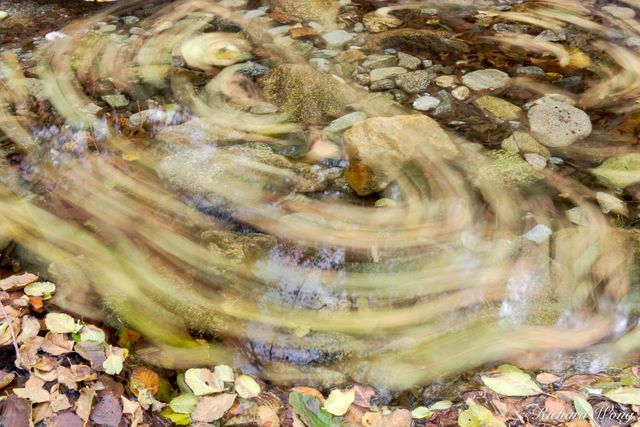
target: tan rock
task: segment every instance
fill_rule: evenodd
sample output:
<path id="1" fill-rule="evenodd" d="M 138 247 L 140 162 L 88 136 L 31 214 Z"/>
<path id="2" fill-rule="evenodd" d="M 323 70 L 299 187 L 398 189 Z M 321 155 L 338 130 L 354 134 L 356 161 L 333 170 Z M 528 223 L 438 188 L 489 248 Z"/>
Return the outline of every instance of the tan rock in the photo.
<path id="1" fill-rule="evenodd" d="M 528 133 L 517 131 L 501 142 L 501 147 L 506 150 L 513 152 L 532 153 L 540 155 L 544 157 L 549 157 L 550 153 L 548 149 L 541 144 Z"/>
<path id="2" fill-rule="evenodd" d="M 417 146 L 427 146 L 433 148 L 437 153 L 445 158 L 451 158 L 457 154 L 458 150 L 449 137 L 440 127 L 437 122 L 427 116 L 415 114 L 390 117 L 378 117 L 369 119 L 356 123 L 344 135 L 344 143 L 349 159 L 349 166 L 345 173 L 345 177 L 350 186 L 360 195 L 367 195 L 382 191 L 387 185 L 398 177 L 404 164 L 416 155 Z"/>
<path id="3" fill-rule="evenodd" d="M 338 2 L 334 0 L 269 0 L 274 11 L 286 16 L 294 21 L 314 21 L 326 25 L 332 25 L 335 23 L 339 10 Z"/>
<path id="4" fill-rule="evenodd" d="M 473 103 L 485 113 L 497 122 L 501 123 L 512 120 L 518 120 L 522 111 L 519 107 L 507 101 L 497 97 L 487 95 L 476 99 Z"/>

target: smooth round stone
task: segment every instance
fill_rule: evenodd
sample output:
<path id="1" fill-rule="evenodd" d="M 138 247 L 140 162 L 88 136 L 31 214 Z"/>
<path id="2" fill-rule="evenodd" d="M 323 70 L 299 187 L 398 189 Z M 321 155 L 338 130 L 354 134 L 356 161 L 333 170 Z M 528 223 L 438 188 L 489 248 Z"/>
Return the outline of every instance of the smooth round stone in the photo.
<path id="1" fill-rule="evenodd" d="M 312 67 L 321 72 L 326 73 L 330 71 L 331 67 L 331 63 L 332 62 L 327 59 L 323 58 L 310 58 L 309 63 Z"/>
<path id="2" fill-rule="evenodd" d="M 341 47 L 350 41 L 355 37 L 355 33 L 350 33 L 344 30 L 335 30 L 330 32 L 323 35 L 322 37 L 326 42 L 329 47 Z"/>
<path id="3" fill-rule="evenodd" d="M 471 92 L 469 88 L 465 86 L 459 86 L 451 91 L 451 95 L 456 99 L 461 101 L 465 100 L 469 97 Z"/>
<path id="4" fill-rule="evenodd" d="M 420 111 L 429 111 L 434 109 L 438 107 L 441 103 L 439 99 L 432 96 L 426 95 L 427 96 L 422 96 L 416 99 L 413 103 L 413 108 Z"/>
<path id="5" fill-rule="evenodd" d="M 480 70 L 468 73 L 462 77 L 463 83 L 471 89 L 476 91 L 483 90 L 495 90 L 504 87 L 509 83 L 510 79 L 509 75 L 499 70 L 493 69 L 486 69 L 484 70 Z"/>
<path id="6" fill-rule="evenodd" d="M 623 7 L 612 5 L 609 5 L 602 7 L 602 10 L 617 18 L 622 19 L 633 19 L 635 16 L 635 11 L 632 9 L 627 7 Z"/>
<path id="7" fill-rule="evenodd" d="M 1 21 L 8 17 L 9 16 L 8 12 L 1 10 L 0 11 L 0 21 Z"/>
<path id="8" fill-rule="evenodd" d="M 528 114 L 529 122 L 532 135 L 541 143 L 549 147 L 565 147 L 589 136 L 592 131 L 592 124 L 588 115 L 583 111 L 577 108 L 550 98 L 542 98 L 536 105 L 529 109 Z"/>
<path id="9" fill-rule="evenodd" d="M 552 230 L 545 225 L 539 224 L 532 229 L 526 233 L 523 237 L 528 240 L 538 243 L 541 243 L 547 240 L 552 234 Z"/>

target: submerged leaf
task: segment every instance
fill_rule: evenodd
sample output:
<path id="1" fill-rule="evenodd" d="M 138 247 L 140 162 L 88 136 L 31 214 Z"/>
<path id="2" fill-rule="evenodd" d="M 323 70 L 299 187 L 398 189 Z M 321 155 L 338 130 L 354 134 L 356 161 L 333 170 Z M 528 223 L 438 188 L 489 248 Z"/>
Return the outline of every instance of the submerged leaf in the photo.
<path id="1" fill-rule="evenodd" d="M 529 375 L 515 367 L 508 365 L 501 366 L 498 374 L 493 376 L 480 376 L 485 385 L 493 391 L 506 396 L 530 396 L 543 393 L 541 389 L 532 379 Z"/>
<path id="2" fill-rule="evenodd" d="M 613 401 L 617 403 L 629 405 L 640 405 L 640 389 L 633 387 L 620 387 L 604 394 L 604 396 Z"/>
<path id="3" fill-rule="evenodd" d="M 329 396 L 323 405 L 325 410 L 334 415 L 341 416 L 347 413 L 351 405 L 355 399 L 355 391 L 352 389 L 346 392 L 336 389 L 337 390 L 332 390 Z"/>
<path id="4" fill-rule="evenodd" d="M 226 412 L 231 408 L 236 398 L 236 394 L 224 393 L 212 397 L 208 396 L 203 397 L 194 410 L 191 415 L 192 421 L 199 421 L 209 423 L 217 420 L 223 417 Z"/>
<path id="5" fill-rule="evenodd" d="M 255 380 L 249 376 L 245 375 L 240 375 L 235 381 L 235 390 L 240 397 L 247 399 L 257 397 L 260 393 L 261 389 L 259 384 Z"/>
<path id="6" fill-rule="evenodd" d="M 72 333 L 76 332 L 80 329 L 80 325 L 78 325 L 72 317 L 64 313 L 48 313 L 45 319 L 45 323 L 47 327 L 51 332 L 58 333 Z"/>
<path id="7" fill-rule="evenodd" d="M 186 414 L 191 414 L 195 408 L 198 403 L 197 396 L 190 394 L 183 394 L 176 397 L 169 402 L 169 405 L 173 412 L 177 413 Z"/>
<path id="8" fill-rule="evenodd" d="M 56 288 L 55 284 L 48 282 L 36 282 L 27 285 L 24 289 L 24 293 L 29 296 L 34 296 L 43 297 L 43 299 L 49 299 L 54 292 L 55 292 Z"/>
<path id="9" fill-rule="evenodd" d="M 224 391 L 224 384 L 209 369 L 201 368 L 194 368 L 186 370 L 185 374 L 185 381 L 187 385 L 195 395 L 200 396 Z"/>
<path id="10" fill-rule="evenodd" d="M 289 395 L 289 403 L 300 419 L 309 427 L 340 427 L 341 423 L 337 420 L 328 412 L 321 407 L 321 402 L 316 398 L 307 394 L 296 392 L 291 392 Z"/>

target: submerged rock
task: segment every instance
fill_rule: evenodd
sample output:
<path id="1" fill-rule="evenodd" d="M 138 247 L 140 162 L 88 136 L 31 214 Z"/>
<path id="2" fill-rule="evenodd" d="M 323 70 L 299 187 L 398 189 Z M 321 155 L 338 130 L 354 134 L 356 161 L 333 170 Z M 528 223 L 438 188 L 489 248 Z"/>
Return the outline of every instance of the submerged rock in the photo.
<path id="1" fill-rule="evenodd" d="M 418 70 L 420 71 L 409 72 L 398 75 L 395 79 L 396 86 L 408 93 L 414 94 L 415 93 L 420 93 L 426 91 L 430 83 L 434 76 L 434 73 L 426 70 Z"/>
<path id="2" fill-rule="evenodd" d="M 273 10 L 281 13 L 292 20 L 305 21 L 314 21 L 324 25 L 334 25 L 339 11 L 338 2 L 331 0 L 269 0 Z"/>
<path id="3" fill-rule="evenodd" d="M 509 188 L 528 187 L 541 181 L 543 177 L 540 173 L 533 169 L 531 165 L 524 160 L 521 156 L 515 153 L 499 149 L 500 150 L 492 150 L 485 153 L 487 161 L 481 163 L 474 173 L 476 183 L 481 185 L 490 187 L 495 183 L 501 184 Z"/>
<path id="4" fill-rule="evenodd" d="M 367 42 L 367 48 L 373 50 L 388 48 L 396 48 L 403 47 L 423 49 L 427 50 L 433 53 L 444 53 L 457 54 L 469 52 L 469 48 L 467 44 L 461 40 L 455 37 L 455 34 L 445 31 L 426 29 L 403 28 L 386 31 L 379 34 L 371 35 Z"/>
<path id="5" fill-rule="evenodd" d="M 542 145 L 528 133 L 517 131 L 501 142 L 501 147 L 508 151 L 515 152 L 530 153 L 537 154 L 546 158 L 550 156 L 550 153 L 548 149 Z"/>
<path id="6" fill-rule="evenodd" d="M 528 114 L 531 132 L 536 139 L 543 144 L 549 147 L 565 147 L 589 136 L 592 131 L 592 125 L 589 117 L 584 111 L 572 106 L 544 96 L 534 107 L 530 108 Z"/>
<path id="7" fill-rule="evenodd" d="M 632 153 L 624 155 L 611 157 L 604 162 L 598 167 L 591 171 L 603 184 L 615 190 L 620 190 L 637 183 L 640 182 L 640 153 Z"/>
<path id="8" fill-rule="evenodd" d="M 497 97 L 485 95 L 472 102 L 492 119 L 498 123 L 502 123 L 513 120 L 518 120 L 522 111 L 519 107 L 507 101 Z"/>
<path id="9" fill-rule="evenodd" d="M 472 90 L 495 90 L 506 86 L 509 82 L 510 78 L 508 74 L 502 71 L 494 69 L 485 69 L 471 72 L 462 76 L 463 83 Z"/>
<path id="10" fill-rule="evenodd" d="M 363 15 L 363 22 L 364 26 L 369 32 L 374 33 L 378 33 L 394 28 L 398 27 L 402 25 L 403 21 L 396 17 L 389 15 L 383 14 L 379 14 L 375 12 L 371 12 Z"/>
<path id="11" fill-rule="evenodd" d="M 273 69 L 259 81 L 267 100 L 281 107 L 284 112 L 292 114 L 292 119 L 308 124 L 320 124 L 331 118 L 342 115 L 345 104 L 355 98 L 346 85 L 340 85 L 334 78 L 329 75 L 321 73 L 309 66 L 286 64 Z"/>
<path id="12" fill-rule="evenodd" d="M 449 137 L 432 118 L 417 114 L 388 117 L 382 117 L 372 118 L 355 124 L 344 135 L 344 142 L 349 158 L 349 166 L 345 173 L 345 177 L 352 188 L 361 196 L 367 195 L 382 191 L 389 183 L 398 177 L 404 164 L 414 156 L 416 144 L 427 144 L 445 158 L 457 155 L 457 149 Z"/>

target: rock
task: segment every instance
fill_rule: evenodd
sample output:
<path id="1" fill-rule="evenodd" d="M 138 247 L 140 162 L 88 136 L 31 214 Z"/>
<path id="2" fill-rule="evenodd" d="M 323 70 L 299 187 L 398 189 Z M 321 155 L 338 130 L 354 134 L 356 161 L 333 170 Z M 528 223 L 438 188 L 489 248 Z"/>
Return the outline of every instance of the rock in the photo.
<path id="1" fill-rule="evenodd" d="M 395 88 L 395 84 L 394 80 L 390 79 L 383 79 L 381 80 L 377 80 L 371 83 L 369 87 L 371 91 L 381 91 L 390 90 Z"/>
<path id="2" fill-rule="evenodd" d="M 486 95 L 473 101 L 473 104 L 479 108 L 487 115 L 498 123 L 502 123 L 513 120 L 519 119 L 522 111 L 521 108 L 507 101 L 497 97 Z"/>
<path id="3" fill-rule="evenodd" d="M 275 12 L 279 12 L 288 18 L 299 21 L 315 21 L 323 25 L 331 26 L 335 25 L 339 10 L 338 2 L 331 0 L 270 0 L 269 2 Z"/>
<path id="4" fill-rule="evenodd" d="M 370 77 L 372 83 L 378 80 L 387 79 L 395 77 L 401 74 L 407 73 L 406 69 L 399 67 L 387 67 L 383 68 L 379 68 L 373 69 L 370 73 Z"/>
<path id="5" fill-rule="evenodd" d="M 473 170 L 474 174 L 474 181 L 480 186 L 490 188 L 497 183 L 513 189 L 529 187 L 540 182 L 543 178 L 541 174 L 535 170 L 518 154 L 499 149 L 486 152 L 487 161 L 481 163 Z"/>
<path id="6" fill-rule="evenodd" d="M 469 97 L 471 93 L 469 88 L 465 86 L 459 86 L 451 91 L 451 95 L 456 99 L 462 101 L 466 100 Z"/>
<path id="7" fill-rule="evenodd" d="M 428 59 L 427 60 L 423 60 L 422 63 L 423 67 L 426 68 L 432 67 L 434 65 L 432 60 Z"/>
<path id="8" fill-rule="evenodd" d="M 411 94 L 425 92 L 433 78 L 435 76 L 431 71 L 423 70 L 408 72 L 395 77 L 395 82 L 397 87 Z"/>
<path id="9" fill-rule="evenodd" d="M 526 239 L 537 243 L 541 243 L 547 240 L 552 234 L 552 230 L 547 226 L 542 224 L 539 224 L 522 236 Z"/>
<path id="10" fill-rule="evenodd" d="M 359 49 L 355 48 L 350 48 L 338 54 L 335 58 L 335 62 L 344 62 L 349 63 L 358 62 L 363 60 L 368 57 Z"/>
<path id="11" fill-rule="evenodd" d="M 122 22 L 126 25 L 132 26 L 139 22 L 140 20 L 139 18 L 135 16 L 129 15 L 130 16 L 125 16 L 121 18 Z"/>
<path id="12" fill-rule="evenodd" d="M 603 192 L 596 192 L 596 199 L 601 208 L 602 212 L 606 214 L 612 212 L 616 214 L 627 215 L 627 209 L 625 203 L 616 197 L 607 193 Z"/>
<path id="13" fill-rule="evenodd" d="M 99 32 L 106 33 L 114 32 L 117 30 L 117 26 L 113 24 L 104 24 L 106 25 L 101 25 L 99 28 Z"/>
<path id="14" fill-rule="evenodd" d="M 405 162 L 413 158 L 416 143 L 427 144 L 445 158 L 449 158 L 457 154 L 457 149 L 449 137 L 432 118 L 419 114 L 388 117 L 381 117 L 371 118 L 354 124 L 352 128 L 346 131 L 343 136 L 344 145 L 349 157 L 349 166 L 345 173 L 345 177 L 350 186 L 361 196 L 367 195 L 382 191 L 387 185 L 398 177 Z"/>
<path id="15" fill-rule="evenodd" d="M 368 55 L 362 65 L 369 69 L 373 69 L 391 67 L 395 67 L 399 61 L 397 57 L 393 55 Z"/>
<path id="16" fill-rule="evenodd" d="M 524 156 L 525 160 L 531 165 L 534 170 L 540 171 L 545 169 L 547 164 L 547 159 L 544 157 L 538 154 L 534 153 L 526 153 Z"/>
<path id="17" fill-rule="evenodd" d="M 61 32 L 57 31 L 47 33 L 44 37 L 46 41 L 54 41 L 70 37 L 65 34 Z"/>
<path id="18" fill-rule="evenodd" d="M 354 93 L 345 85 L 341 85 L 330 75 L 321 73 L 309 66 L 293 64 L 284 64 L 273 69 L 264 77 L 257 82 L 263 89 L 263 93 L 266 99 L 278 106 L 284 111 L 292 114 L 293 120 L 300 121 L 307 124 L 321 124 L 328 118 L 342 116 L 345 103 L 352 102 L 355 98 Z"/>
<path id="19" fill-rule="evenodd" d="M 362 86 L 365 86 L 369 84 L 371 80 L 369 74 L 357 74 L 354 78 L 355 83 L 356 83 Z"/>
<path id="20" fill-rule="evenodd" d="M 1 10 L 0 11 L 0 21 L 4 20 L 5 19 L 9 16 L 9 13 L 5 11 Z"/>
<path id="21" fill-rule="evenodd" d="M 437 94 L 438 99 L 440 99 L 441 103 L 433 112 L 432 115 L 436 117 L 446 117 L 454 114 L 456 110 L 455 109 L 455 100 L 451 94 L 445 90 L 440 90 Z"/>
<path id="22" fill-rule="evenodd" d="M 107 103 L 110 107 L 115 108 L 120 108 L 125 107 L 130 104 L 128 103 L 130 102 L 124 95 L 120 94 L 116 94 L 112 95 L 105 95 L 100 98 Z"/>
<path id="23" fill-rule="evenodd" d="M 157 169 L 158 175 L 171 186 L 187 194 L 191 197 L 217 208 L 231 208 L 227 196 L 247 197 L 246 203 L 256 202 L 249 199 L 254 192 L 268 191 L 273 192 L 274 181 L 273 176 L 259 167 L 265 165 L 277 168 L 293 170 L 293 164 L 284 156 L 274 153 L 267 144 L 257 143 L 248 143 L 223 147 L 202 146 L 180 149 L 174 154 L 163 159 L 158 164 Z M 239 184 L 245 187 L 242 192 L 237 192 L 236 188 Z M 284 193 L 293 189 L 293 182 L 285 184 L 290 187 Z"/>
<path id="24" fill-rule="evenodd" d="M 355 36 L 355 33 L 350 33 L 344 30 L 335 30 L 328 33 L 322 35 L 322 39 L 323 38 L 327 44 L 329 48 L 341 48 L 345 44 L 352 40 Z"/>
<path id="25" fill-rule="evenodd" d="M 468 73 L 461 77 L 464 84 L 473 90 L 493 90 L 505 87 L 509 83 L 510 79 L 509 75 L 499 70 L 493 69 L 485 69 Z"/>
<path id="26" fill-rule="evenodd" d="M 330 71 L 331 69 L 331 63 L 332 62 L 327 59 L 321 58 L 312 58 L 309 60 L 309 64 L 315 69 L 321 72 L 326 73 Z"/>
<path id="27" fill-rule="evenodd" d="M 631 153 L 612 157 L 603 162 L 599 167 L 591 170 L 591 173 L 595 175 L 604 185 L 615 190 L 621 190 L 636 183 L 640 182 L 640 153 Z"/>
<path id="28" fill-rule="evenodd" d="M 306 27 L 292 27 L 290 30 L 290 34 L 292 38 L 296 39 L 300 39 L 318 36 L 321 33 L 317 30 L 312 28 Z"/>
<path id="29" fill-rule="evenodd" d="M 574 208 L 567 210 L 566 213 L 567 218 L 574 224 L 577 225 L 584 226 L 589 224 L 589 218 L 585 210 L 581 207 L 574 207 Z"/>
<path id="30" fill-rule="evenodd" d="M 395 89 L 390 92 L 393 94 L 394 98 L 398 103 L 403 104 L 407 102 L 409 100 L 410 96 L 405 92 L 399 89 Z"/>
<path id="31" fill-rule="evenodd" d="M 528 114 L 529 122 L 532 135 L 540 142 L 547 147 L 565 147 L 589 136 L 592 131 L 592 125 L 589 116 L 583 111 L 570 105 L 545 97 L 538 101 L 536 105 L 529 109 Z"/>
<path id="32" fill-rule="evenodd" d="M 390 30 L 379 34 L 371 34 L 366 43 L 366 48 L 372 50 L 383 48 L 396 48 L 423 49 L 435 54 L 443 53 L 456 54 L 469 52 L 469 48 L 465 42 L 455 37 L 455 34 L 445 31 L 426 29 L 403 28 Z"/>
<path id="33" fill-rule="evenodd" d="M 357 33 L 361 33 L 361 32 L 365 31 L 366 28 L 363 23 L 359 22 L 355 24 L 353 28 L 353 31 Z"/>
<path id="34" fill-rule="evenodd" d="M 405 68 L 408 70 L 417 70 L 421 63 L 420 59 L 414 56 L 401 52 L 399 52 L 397 56 L 398 58 L 398 66 Z"/>
<path id="35" fill-rule="evenodd" d="M 621 19 L 633 19 L 635 16 L 635 10 L 627 7 L 622 7 L 614 5 L 607 5 L 602 7 L 602 11 L 606 12 L 615 17 Z"/>
<path id="36" fill-rule="evenodd" d="M 566 40 L 566 35 L 556 33 L 550 30 L 545 30 L 536 36 L 537 41 L 538 40 L 550 42 L 557 42 L 561 41 Z"/>
<path id="37" fill-rule="evenodd" d="M 426 95 L 428 96 L 422 96 L 416 99 L 413 103 L 413 108 L 420 111 L 429 111 L 434 109 L 439 106 L 442 102 L 437 98 L 432 96 Z"/>
<path id="38" fill-rule="evenodd" d="M 361 121 L 365 120 L 367 118 L 366 114 L 362 112 L 357 111 L 345 115 L 337 119 L 332 122 L 326 127 L 323 129 L 327 132 L 338 133 L 348 129 L 354 124 Z"/>
<path id="39" fill-rule="evenodd" d="M 434 79 L 434 83 L 439 87 L 444 88 L 451 88 L 455 86 L 457 80 L 456 76 L 450 75 L 442 75 Z"/>
<path id="40" fill-rule="evenodd" d="M 517 153 L 519 152 L 526 153 L 532 153 L 537 154 L 547 159 L 550 155 L 549 150 L 533 138 L 529 133 L 517 131 L 501 142 L 501 147 L 506 150 Z"/>
<path id="41" fill-rule="evenodd" d="M 242 69 L 238 72 L 254 80 L 256 80 L 261 77 L 265 76 L 268 72 L 269 68 L 259 63 L 252 61 L 248 61 L 243 64 Z"/>
<path id="42" fill-rule="evenodd" d="M 202 244 L 210 251 L 218 255 L 222 256 L 231 263 L 237 264 L 245 262 L 251 262 L 264 257 L 268 254 L 270 249 L 274 248 L 278 243 L 276 238 L 267 234 L 253 233 L 242 234 L 221 230 L 210 230 L 202 233 L 200 237 Z"/>
<path id="43" fill-rule="evenodd" d="M 389 30 L 389 29 L 396 28 L 403 24 L 403 21 L 393 16 L 389 15 L 385 15 L 374 12 L 369 12 L 362 17 L 364 26 L 369 32 L 374 33 L 378 33 Z"/>
<path id="44" fill-rule="evenodd" d="M 516 68 L 516 74 L 521 75 L 539 76 L 543 76 L 545 75 L 545 71 L 541 68 L 536 66 L 523 66 Z"/>

